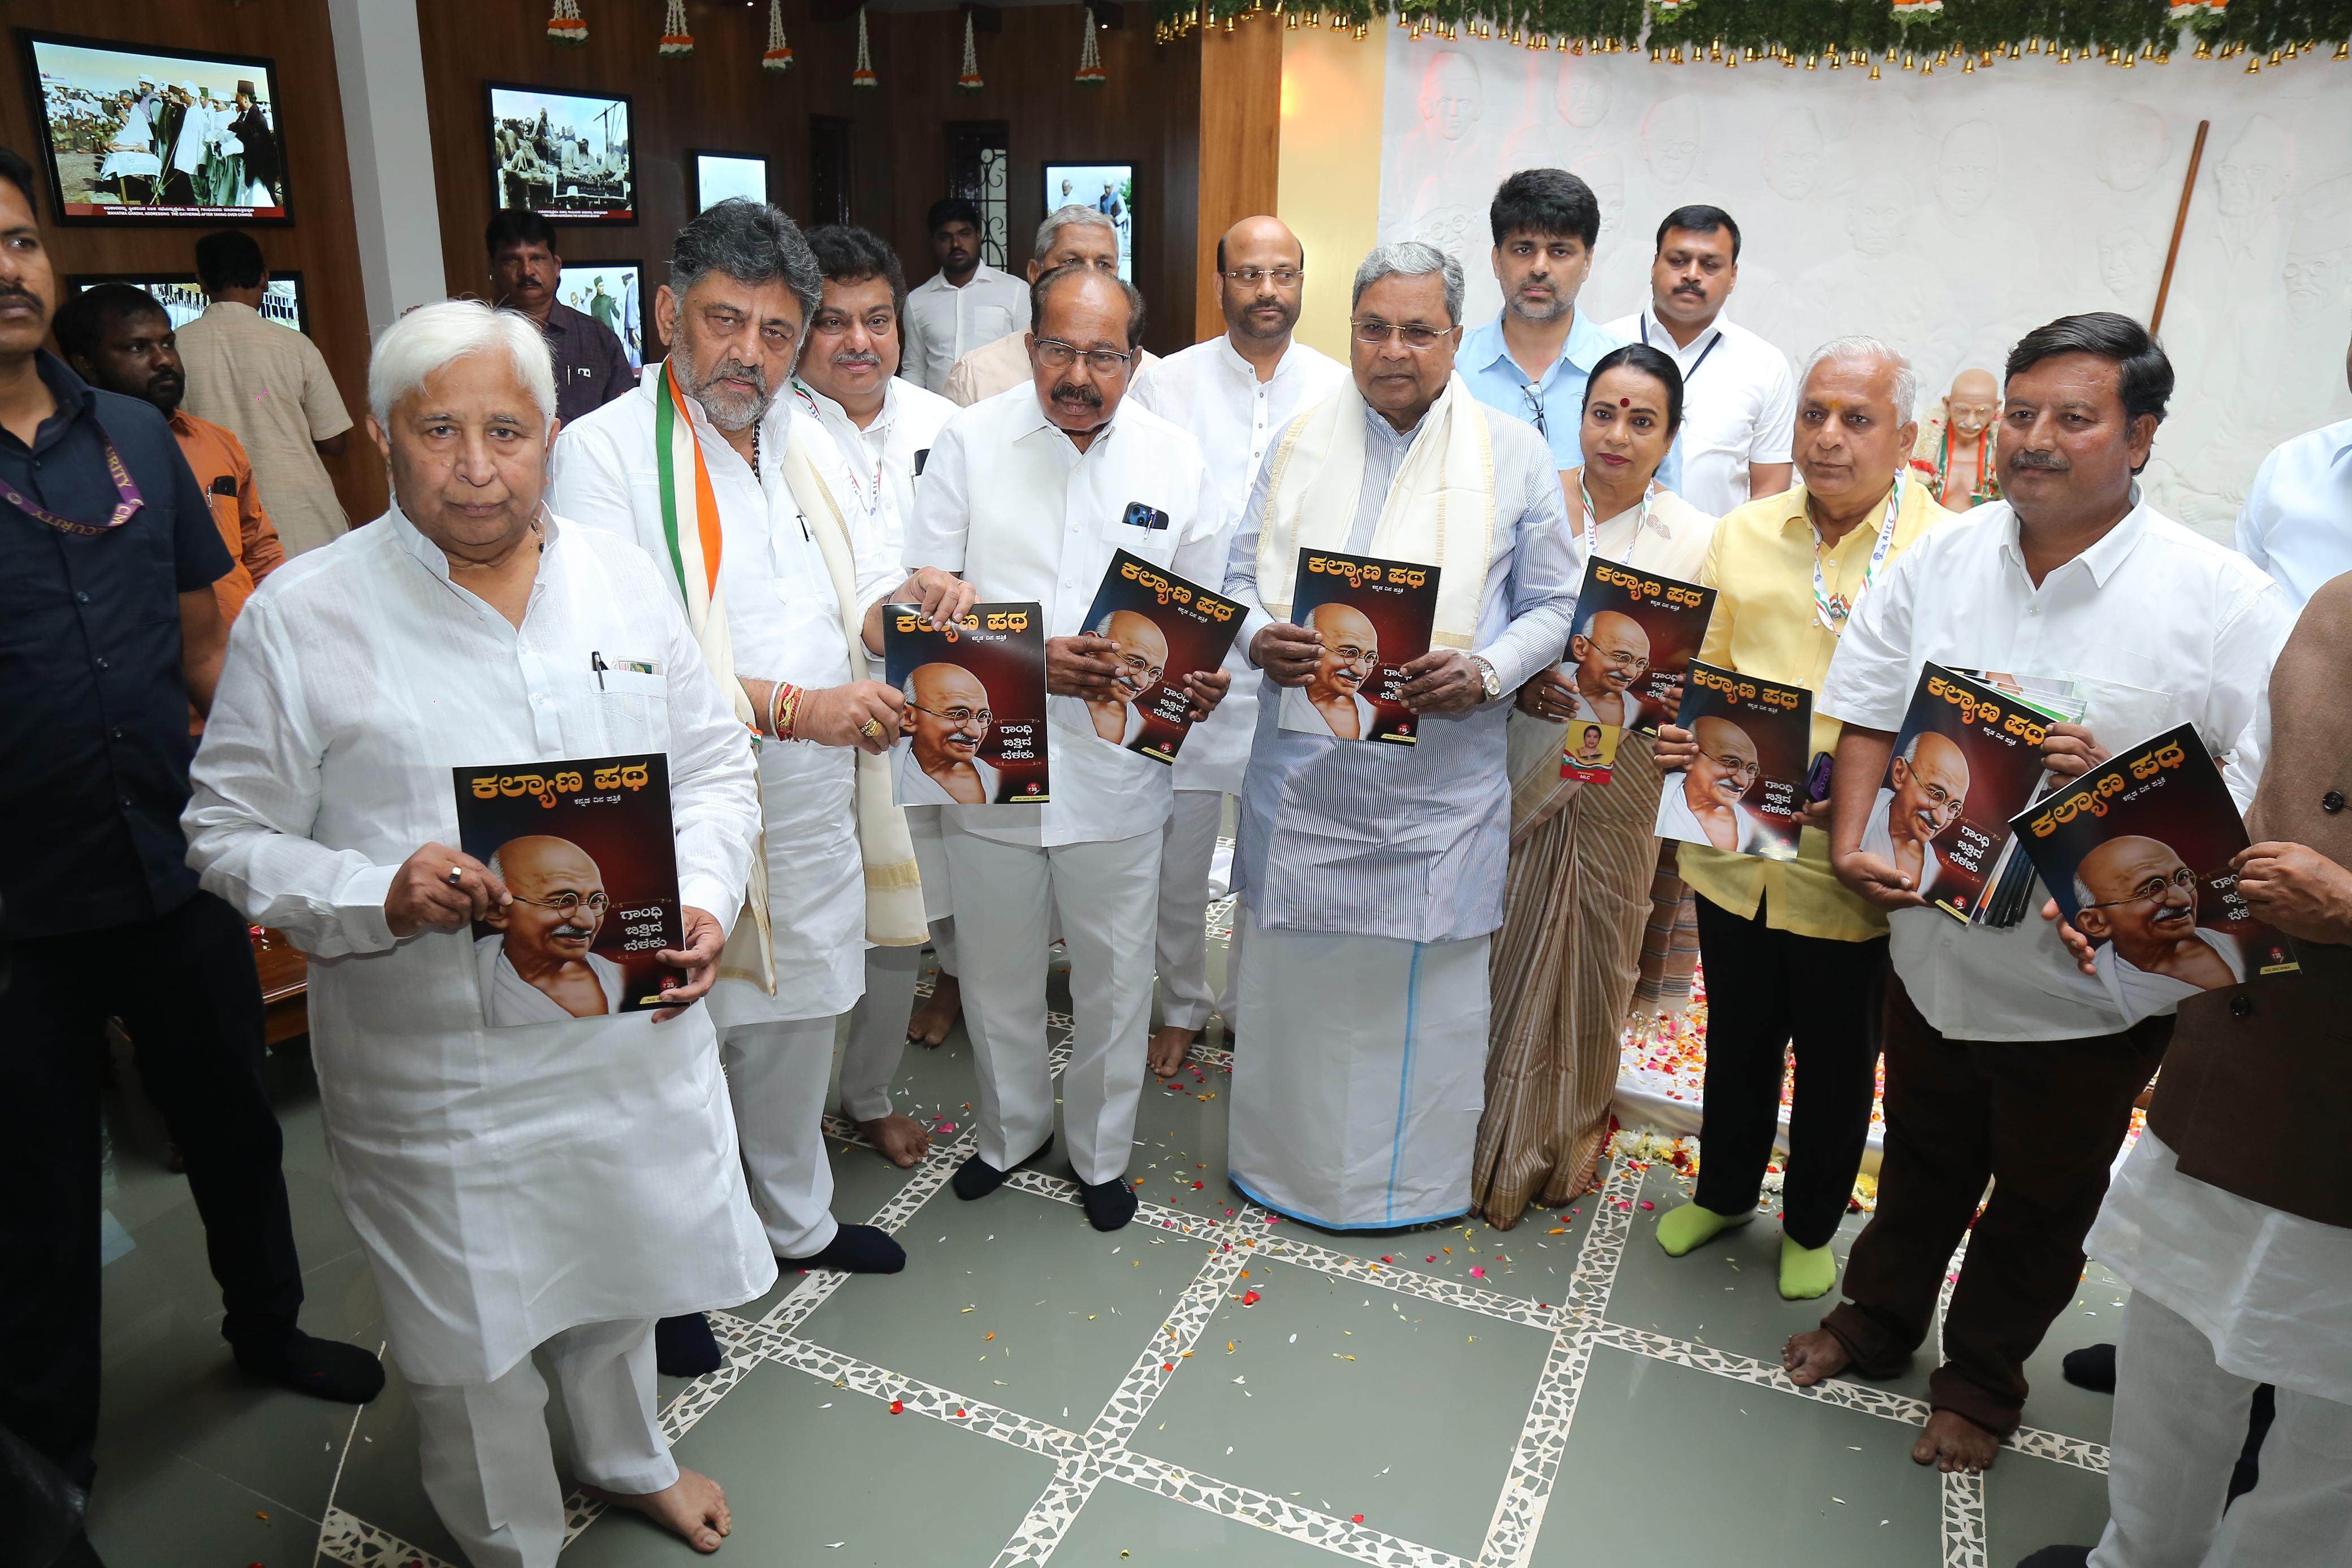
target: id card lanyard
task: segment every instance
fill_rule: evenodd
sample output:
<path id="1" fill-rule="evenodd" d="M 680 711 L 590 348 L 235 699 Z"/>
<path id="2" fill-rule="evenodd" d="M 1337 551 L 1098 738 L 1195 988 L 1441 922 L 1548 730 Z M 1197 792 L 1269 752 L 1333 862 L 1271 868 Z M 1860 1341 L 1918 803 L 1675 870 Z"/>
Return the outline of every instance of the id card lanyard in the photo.
<path id="1" fill-rule="evenodd" d="M 1896 529 L 1905 483 L 1903 475 L 1898 471 L 1889 496 L 1885 516 L 1862 581 L 1852 597 L 1829 595 L 1822 570 L 1822 543 L 1816 529 L 1812 591 L 1819 623 L 1829 627 L 1834 636 L 1841 636 L 1848 617 L 1871 585 L 1889 552 Z"/>
<path id="2" fill-rule="evenodd" d="M 1650 526 L 1652 499 L 1658 491 L 1654 476 L 1639 503 L 1639 513 L 1626 552 L 1617 564 L 1629 564 L 1631 555 L 1639 543 L 1643 529 Z M 1597 536 L 1594 507 L 1580 470 L 1579 489 L 1583 510 L 1583 541 L 1588 560 L 1597 554 Z"/>

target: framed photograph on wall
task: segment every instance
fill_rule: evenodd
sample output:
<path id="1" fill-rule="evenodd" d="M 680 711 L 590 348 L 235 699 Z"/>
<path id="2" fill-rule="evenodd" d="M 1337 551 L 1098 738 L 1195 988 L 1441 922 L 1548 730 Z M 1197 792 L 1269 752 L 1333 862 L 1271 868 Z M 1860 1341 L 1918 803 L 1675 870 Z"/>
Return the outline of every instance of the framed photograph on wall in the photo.
<path id="1" fill-rule="evenodd" d="M 632 103 L 626 95 L 567 93 L 536 87 L 486 83 L 490 171 L 495 206 L 532 210 L 552 222 L 636 224 Z"/>
<path id="2" fill-rule="evenodd" d="M 175 331 L 203 313 L 209 302 L 194 273 L 174 274 L 85 274 L 69 276 L 66 280 L 69 288 L 77 293 L 100 284 L 123 282 L 155 296 Z M 258 310 L 266 320 L 307 334 L 310 327 L 301 272 L 269 270 L 264 298 Z"/>
<path id="3" fill-rule="evenodd" d="M 562 267 L 557 291 L 558 300 L 604 324 L 620 338 L 633 370 L 643 370 L 647 336 L 644 298 L 641 291 L 642 264 L 636 259 L 584 261 Z"/>
<path id="4" fill-rule="evenodd" d="M 761 204 L 768 201 L 767 160 L 761 155 L 707 150 L 690 150 L 688 158 L 693 211 L 698 214 L 725 200 L 740 197 Z"/>
<path id="5" fill-rule="evenodd" d="M 1092 208 L 1103 214 L 1118 233 L 1119 244 L 1119 277 L 1133 282 L 1135 177 L 1132 163 L 1084 163 L 1046 162 L 1044 166 L 1044 212 L 1048 214 L 1064 206 L 1075 204 Z"/>
<path id="6" fill-rule="evenodd" d="M 201 224 L 285 224 L 292 221 L 272 59 L 150 47 L 20 30 L 31 101 L 58 222 L 70 225 Z"/>

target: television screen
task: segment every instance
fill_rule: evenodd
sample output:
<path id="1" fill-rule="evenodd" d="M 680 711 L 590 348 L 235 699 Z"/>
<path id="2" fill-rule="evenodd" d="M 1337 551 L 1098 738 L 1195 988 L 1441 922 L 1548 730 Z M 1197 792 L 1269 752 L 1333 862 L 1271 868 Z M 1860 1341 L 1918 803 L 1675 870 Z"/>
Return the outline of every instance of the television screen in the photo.
<path id="1" fill-rule="evenodd" d="M 26 32 L 22 35 L 41 142 L 59 220 L 64 223 L 285 223 L 291 219 L 271 59 L 159 50 Z"/>
<path id="2" fill-rule="evenodd" d="M 1134 165 L 1129 164 L 1066 164 L 1047 162 L 1044 167 L 1044 211 L 1048 214 L 1073 204 L 1102 212 L 1118 233 L 1119 246 L 1119 277 L 1133 281 Z"/>
<path id="3" fill-rule="evenodd" d="M 739 197 L 760 203 L 768 201 L 766 159 L 754 155 L 696 151 L 690 154 L 694 183 L 695 210 L 698 213 L 724 200 Z"/>
<path id="4" fill-rule="evenodd" d="M 643 370 L 645 348 L 644 309 L 640 290 L 641 266 L 636 260 L 584 262 L 562 267 L 557 296 L 562 304 L 586 314 L 610 329 L 620 338 L 633 370 Z"/>
<path id="5" fill-rule="evenodd" d="M 491 171 L 496 206 L 533 210 L 553 222 L 635 223 L 635 188 L 630 100 L 625 96 L 570 94 L 528 87 L 491 85 L 488 88 Z"/>
<path id="6" fill-rule="evenodd" d="M 162 305 L 175 331 L 203 313 L 209 302 L 194 274 L 76 275 L 68 280 L 76 292 L 104 283 L 125 283 L 152 294 Z M 270 272 L 259 311 L 265 319 L 297 331 L 307 331 L 307 308 L 300 272 Z"/>

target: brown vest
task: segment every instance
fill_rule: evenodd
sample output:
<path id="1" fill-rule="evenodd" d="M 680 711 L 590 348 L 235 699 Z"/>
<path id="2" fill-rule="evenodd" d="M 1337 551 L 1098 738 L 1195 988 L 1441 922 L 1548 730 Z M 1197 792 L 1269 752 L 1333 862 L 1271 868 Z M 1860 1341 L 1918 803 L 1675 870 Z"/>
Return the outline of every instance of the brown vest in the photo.
<path id="1" fill-rule="evenodd" d="M 2352 946 L 2296 941 L 2303 971 L 2202 994 L 2179 1003 L 2175 1030 L 2149 1113 L 2149 1127 L 2178 1153 L 2181 1173 L 2276 1209 L 2330 1225 L 2352 1228 L 2352 1154 L 2326 1134 L 2291 1161 L 2284 1155 L 2289 1113 L 2326 1123 L 2352 1107 Z M 2253 841 L 2300 842 L 2344 866 L 2352 860 L 2352 710 L 2344 676 L 2352 661 L 2352 573 L 2325 584 L 2307 604 L 2273 671 L 2269 687 L 2273 742 L 2247 824 Z"/>

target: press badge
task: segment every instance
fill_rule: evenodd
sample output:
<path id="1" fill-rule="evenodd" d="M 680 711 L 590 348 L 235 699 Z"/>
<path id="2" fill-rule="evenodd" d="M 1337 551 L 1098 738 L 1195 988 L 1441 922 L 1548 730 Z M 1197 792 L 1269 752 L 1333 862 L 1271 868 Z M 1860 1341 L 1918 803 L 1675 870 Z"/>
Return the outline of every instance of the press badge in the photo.
<path id="1" fill-rule="evenodd" d="M 1164 511 L 1140 502 L 1130 502 L 1126 508 L 1123 518 L 1123 524 L 1150 530 L 1165 530 L 1169 526 L 1169 517 Z"/>

